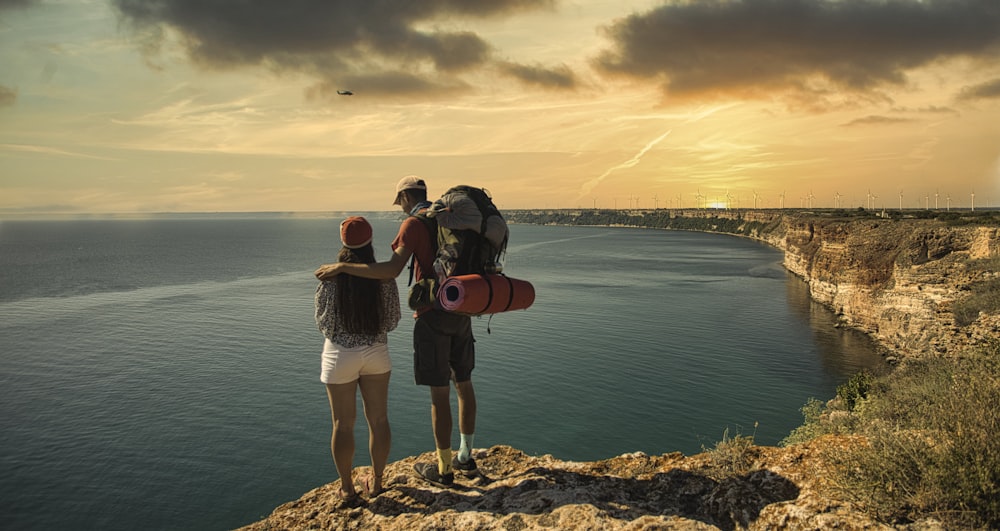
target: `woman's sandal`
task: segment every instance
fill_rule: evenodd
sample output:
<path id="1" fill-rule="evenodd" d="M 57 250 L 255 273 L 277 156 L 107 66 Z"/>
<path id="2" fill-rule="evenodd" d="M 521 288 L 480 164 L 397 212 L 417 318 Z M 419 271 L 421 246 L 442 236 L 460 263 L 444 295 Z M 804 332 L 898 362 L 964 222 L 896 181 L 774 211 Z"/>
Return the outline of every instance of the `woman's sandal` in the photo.
<path id="1" fill-rule="evenodd" d="M 365 492 L 366 496 L 370 499 L 376 498 L 387 490 L 384 486 L 376 492 L 373 490 L 374 476 L 370 475 L 364 477 L 362 481 L 362 487 Z"/>
<path id="2" fill-rule="evenodd" d="M 347 495 L 342 488 L 337 489 L 341 499 L 338 508 L 347 508 L 351 509 L 359 507 L 365 504 L 365 500 L 363 499 L 356 493 L 352 495 Z"/>

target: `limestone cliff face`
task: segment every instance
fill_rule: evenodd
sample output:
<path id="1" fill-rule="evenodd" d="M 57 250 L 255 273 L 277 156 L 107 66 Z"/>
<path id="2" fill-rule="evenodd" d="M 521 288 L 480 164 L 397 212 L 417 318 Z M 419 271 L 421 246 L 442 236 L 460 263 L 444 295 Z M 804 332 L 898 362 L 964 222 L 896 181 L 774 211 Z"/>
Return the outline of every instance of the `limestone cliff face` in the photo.
<path id="1" fill-rule="evenodd" d="M 954 302 L 965 295 L 970 284 L 999 273 L 968 268 L 969 260 L 1000 256 L 1000 229 L 988 227 L 950 227 L 932 220 L 870 220 L 842 221 L 786 216 L 775 230 L 758 237 L 785 251 L 784 267 L 808 282 L 812 297 L 832 308 L 846 325 L 862 329 L 897 355 L 908 356 L 950 351 L 1000 333 L 1000 319 L 985 315 L 968 327 L 957 327 L 952 310 Z"/>

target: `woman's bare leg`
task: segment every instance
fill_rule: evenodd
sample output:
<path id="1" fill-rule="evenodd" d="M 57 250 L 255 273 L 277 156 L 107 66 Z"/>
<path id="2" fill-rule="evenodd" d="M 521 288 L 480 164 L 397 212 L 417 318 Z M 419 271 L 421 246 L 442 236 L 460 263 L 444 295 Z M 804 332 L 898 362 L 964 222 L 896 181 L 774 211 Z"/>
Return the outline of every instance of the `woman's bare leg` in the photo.
<path id="1" fill-rule="evenodd" d="M 356 418 L 356 393 L 358 385 L 358 380 L 344 384 L 327 384 L 326 387 L 331 409 L 333 424 L 333 430 L 331 440 L 331 449 L 336 468 L 342 482 L 342 492 L 348 497 L 356 495 L 352 477 L 353 459 L 355 444 L 353 431 Z"/>
<path id="2" fill-rule="evenodd" d="M 369 449 L 371 457 L 373 470 L 372 491 L 378 493 L 382 488 L 382 481 L 391 445 L 391 431 L 388 419 L 387 409 L 390 372 L 376 375 L 362 375 L 359 381 L 364 407 L 364 412 L 369 428 Z"/>

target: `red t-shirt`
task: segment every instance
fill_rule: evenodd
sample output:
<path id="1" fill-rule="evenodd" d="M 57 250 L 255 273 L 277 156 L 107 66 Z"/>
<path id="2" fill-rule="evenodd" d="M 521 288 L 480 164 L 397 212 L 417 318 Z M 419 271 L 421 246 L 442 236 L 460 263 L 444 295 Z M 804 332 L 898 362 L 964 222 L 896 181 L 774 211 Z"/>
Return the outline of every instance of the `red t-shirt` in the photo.
<path id="1" fill-rule="evenodd" d="M 422 221 L 414 216 L 409 216 L 402 223 L 395 239 L 390 246 L 394 252 L 398 247 L 403 247 L 411 251 L 416 257 L 414 273 L 414 282 L 425 278 L 425 270 L 427 278 L 434 275 L 433 267 L 434 253 L 428 229 Z"/>

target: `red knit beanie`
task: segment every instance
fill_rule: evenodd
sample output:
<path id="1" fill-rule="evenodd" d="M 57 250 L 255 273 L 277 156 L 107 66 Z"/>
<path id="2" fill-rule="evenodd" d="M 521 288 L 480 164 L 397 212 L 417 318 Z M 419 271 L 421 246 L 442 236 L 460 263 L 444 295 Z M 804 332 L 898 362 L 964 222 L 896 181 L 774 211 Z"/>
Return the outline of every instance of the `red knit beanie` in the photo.
<path id="1" fill-rule="evenodd" d="M 363 217 L 357 216 L 347 217 L 340 225 L 341 239 L 344 246 L 351 249 L 355 249 L 363 247 L 371 243 L 373 234 L 372 228 L 368 221 Z"/>

